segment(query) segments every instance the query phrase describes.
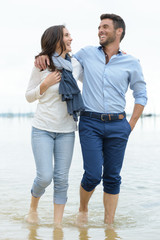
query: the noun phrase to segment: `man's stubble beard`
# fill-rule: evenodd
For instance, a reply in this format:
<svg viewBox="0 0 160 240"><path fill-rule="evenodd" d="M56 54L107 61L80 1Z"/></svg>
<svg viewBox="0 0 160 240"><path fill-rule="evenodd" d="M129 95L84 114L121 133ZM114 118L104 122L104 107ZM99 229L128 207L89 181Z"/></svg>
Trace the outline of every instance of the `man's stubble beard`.
<svg viewBox="0 0 160 240"><path fill-rule="evenodd" d="M104 43L100 43L101 46L104 47L108 46L109 44L114 42L116 38L115 32L114 31L114 35L110 36Z"/></svg>

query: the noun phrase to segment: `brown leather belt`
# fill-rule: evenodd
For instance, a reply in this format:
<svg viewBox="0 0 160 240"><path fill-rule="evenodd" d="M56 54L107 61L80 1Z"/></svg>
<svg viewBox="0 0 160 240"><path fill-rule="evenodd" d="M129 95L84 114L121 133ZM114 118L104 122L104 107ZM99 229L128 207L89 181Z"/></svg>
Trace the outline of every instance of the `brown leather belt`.
<svg viewBox="0 0 160 240"><path fill-rule="evenodd" d="M87 111L83 111L79 114L82 116L85 116L98 119L103 121L107 121L122 120L125 116L126 118L126 114L125 112L119 113L109 113L107 114L103 113L91 112Z"/></svg>

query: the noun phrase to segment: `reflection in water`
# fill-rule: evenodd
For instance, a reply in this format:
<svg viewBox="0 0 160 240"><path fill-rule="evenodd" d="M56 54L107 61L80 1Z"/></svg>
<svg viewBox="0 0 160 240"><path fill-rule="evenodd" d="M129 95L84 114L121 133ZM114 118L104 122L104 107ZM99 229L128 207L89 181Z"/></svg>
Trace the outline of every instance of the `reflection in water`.
<svg viewBox="0 0 160 240"><path fill-rule="evenodd" d="M38 225L28 225L29 235L27 240L39 240L41 239L38 235L37 233ZM105 230L105 236L104 240L119 240L121 239L113 228L108 228L106 229ZM53 240L61 240L65 239L64 236L63 229L59 227L55 227L53 231ZM86 227L78 228L79 234L79 240L90 240L91 238L88 234L88 228Z"/></svg>
<svg viewBox="0 0 160 240"><path fill-rule="evenodd" d="M63 232L62 228L58 227L55 227L53 231L53 240L63 240L64 235Z"/></svg>
<svg viewBox="0 0 160 240"><path fill-rule="evenodd" d="M118 235L114 229L115 228L109 227L105 229L105 236L104 240L119 240L121 239ZM91 238L88 234L88 228L78 228L79 232L79 240L90 240Z"/></svg>
<svg viewBox="0 0 160 240"><path fill-rule="evenodd" d="M122 239L117 235L116 231L112 228L109 228L105 229L105 240L115 240Z"/></svg>
<svg viewBox="0 0 160 240"><path fill-rule="evenodd" d="M37 231L39 227L38 225L28 225L28 228L29 232L27 240L39 240L41 239L39 235L38 237ZM113 228L106 228L105 231L105 235L104 240L119 240L121 239ZM62 240L67 239L69 238L65 238L65 237L69 237L67 236L64 237L64 234L63 229L59 227L54 227L53 232L53 240ZM88 228L86 227L80 227L82 228L78 228L79 233L79 237L78 240L88 240L92 239L91 236L88 235Z"/></svg>
<svg viewBox="0 0 160 240"><path fill-rule="evenodd" d="M79 240L87 240L91 237L88 236L88 228L78 228L79 232Z"/></svg>
<svg viewBox="0 0 160 240"><path fill-rule="evenodd" d="M38 225L28 225L29 234L27 240L39 240L41 239L39 235L38 237L37 231L39 227ZM58 227L55 227L53 231L53 240L63 240L64 238L64 236L62 228Z"/></svg>
<svg viewBox="0 0 160 240"><path fill-rule="evenodd" d="M39 239L37 235L37 231L38 227L37 225L28 225L29 235L28 236L28 240L35 240Z"/></svg>

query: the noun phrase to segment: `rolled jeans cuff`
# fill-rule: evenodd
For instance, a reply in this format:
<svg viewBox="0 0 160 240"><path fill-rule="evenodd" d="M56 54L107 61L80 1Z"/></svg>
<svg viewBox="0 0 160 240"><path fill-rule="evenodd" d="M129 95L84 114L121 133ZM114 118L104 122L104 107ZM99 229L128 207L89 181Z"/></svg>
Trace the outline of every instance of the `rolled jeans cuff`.
<svg viewBox="0 0 160 240"><path fill-rule="evenodd" d="M54 198L54 203L57 204L66 204L67 200L67 198Z"/></svg>

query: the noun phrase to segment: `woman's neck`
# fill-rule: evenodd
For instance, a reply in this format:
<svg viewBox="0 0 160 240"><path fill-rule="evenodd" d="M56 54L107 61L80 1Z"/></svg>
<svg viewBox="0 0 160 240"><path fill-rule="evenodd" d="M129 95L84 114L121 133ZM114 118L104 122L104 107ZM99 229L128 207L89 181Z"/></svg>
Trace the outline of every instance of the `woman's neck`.
<svg viewBox="0 0 160 240"><path fill-rule="evenodd" d="M65 59L65 56L66 56L66 52L63 51L62 53L61 53L61 50L58 48L58 49L56 49L56 53L58 53L60 56ZM61 55L60 54L61 54Z"/></svg>

